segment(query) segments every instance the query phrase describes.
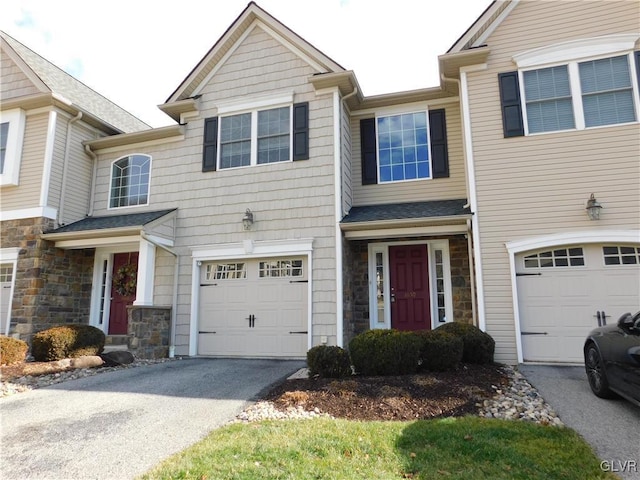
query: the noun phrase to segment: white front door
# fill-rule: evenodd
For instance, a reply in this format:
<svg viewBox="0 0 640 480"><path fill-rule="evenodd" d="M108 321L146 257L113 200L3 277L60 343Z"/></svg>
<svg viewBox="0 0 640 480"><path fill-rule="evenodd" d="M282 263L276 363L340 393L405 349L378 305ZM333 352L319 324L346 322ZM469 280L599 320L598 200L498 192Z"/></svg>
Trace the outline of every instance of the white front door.
<svg viewBox="0 0 640 480"><path fill-rule="evenodd" d="M199 315L198 334L198 354L214 356L267 357L305 357L308 344L308 272L306 256L292 257L203 262L200 269Z"/></svg>
<svg viewBox="0 0 640 480"><path fill-rule="evenodd" d="M619 245L579 245L568 247L560 247L534 252L529 252L516 256L516 272L523 361L539 362L583 363L582 347L589 331L598 326L598 321L615 322L624 312L635 312L640 310L640 247Z"/></svg>

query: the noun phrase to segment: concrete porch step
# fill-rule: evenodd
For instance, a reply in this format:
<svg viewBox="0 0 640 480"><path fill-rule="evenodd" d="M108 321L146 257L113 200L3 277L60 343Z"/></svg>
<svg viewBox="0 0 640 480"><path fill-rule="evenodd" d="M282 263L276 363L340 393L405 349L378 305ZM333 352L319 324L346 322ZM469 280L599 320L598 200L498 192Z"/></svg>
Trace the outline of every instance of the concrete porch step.
<svg viewBox="0 0 640 480"><path fill-rule="evenodd" d="M128 351L128 335L106 335L105 342L104 353L115 351Z"/></svg>

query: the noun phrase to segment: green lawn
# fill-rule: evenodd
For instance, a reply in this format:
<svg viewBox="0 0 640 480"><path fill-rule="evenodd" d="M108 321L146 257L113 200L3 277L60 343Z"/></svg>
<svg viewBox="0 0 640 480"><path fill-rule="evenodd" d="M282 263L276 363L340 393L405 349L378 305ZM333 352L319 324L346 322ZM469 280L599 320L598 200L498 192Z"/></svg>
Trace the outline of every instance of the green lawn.
<svg viewBox="0 0 640 480"><path fill-rule="evenodd" d="M195 479L199 480L256 479L436 479L577 479L618 478L600 471L600 462L589 447L573 430L513 421L465 417L413 422L362 422L322 419L290 421L268 421L252 424L234 424L214 431L206 439L169 459L144 475L142 479Z"/></svg>

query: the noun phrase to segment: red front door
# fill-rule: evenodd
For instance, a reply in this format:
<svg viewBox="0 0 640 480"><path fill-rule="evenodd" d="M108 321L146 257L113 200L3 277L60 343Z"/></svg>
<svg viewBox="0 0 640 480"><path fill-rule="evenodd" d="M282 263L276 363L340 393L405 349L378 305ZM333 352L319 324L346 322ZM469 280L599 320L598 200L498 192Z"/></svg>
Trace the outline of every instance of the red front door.
<svg viewBox="0 0 640 480"><path fill-rule="evenodd" d="M138 252L131 252L129 253L122 253L114 254L113 263L113 278L111 292L111 297L109 319L109 334L114 335L125 335L128 333L127 306L131 305L135 299L135 288L132 294L130 289L123 288L123 281L122 268L130 264L135 266L135 271L137 271L138 259ZM128 276L124 276L126 282Z"/></svg>
<svg viewBox="0 0 640 480"><path fill-rule="evenodd" d="M431 329L430 305L427 246L423 245L413 245L393 246L389 247L391 299L391 327L400 330L422 330Z"/></svg>

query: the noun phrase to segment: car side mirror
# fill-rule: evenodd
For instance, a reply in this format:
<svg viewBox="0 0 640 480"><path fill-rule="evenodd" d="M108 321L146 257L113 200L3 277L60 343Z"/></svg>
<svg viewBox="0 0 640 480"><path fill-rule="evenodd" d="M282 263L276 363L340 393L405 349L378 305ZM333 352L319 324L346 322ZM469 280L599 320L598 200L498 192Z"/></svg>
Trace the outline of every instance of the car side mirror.
<svg viewBox="0 0 640 480"><path fill-rule="evenodd" d="M629 329L634 328L634 320L630 312L627 312L620 317L617 323L618 327L619 327L623 329Z"/></svg>

